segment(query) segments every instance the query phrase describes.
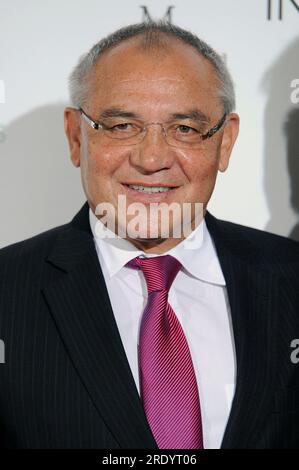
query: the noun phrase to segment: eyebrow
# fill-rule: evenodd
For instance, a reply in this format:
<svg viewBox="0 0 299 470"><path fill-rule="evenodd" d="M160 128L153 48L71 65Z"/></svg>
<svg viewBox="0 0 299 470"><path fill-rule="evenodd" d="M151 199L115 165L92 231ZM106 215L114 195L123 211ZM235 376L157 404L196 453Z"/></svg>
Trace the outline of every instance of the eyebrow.
<svg viewBox="0 0 299 470"><path fill-rule="evenodd" d="M116 117L138 119L142 120L142 116L139 114L134 112L124 111L123 109L115 107L111 107L113 108L108 108L102 111L99 117L99 120L104 119ZM190 109L183 113L173 113L170 115L170 119L180 120L189 119L197 121L204 122L208 123L210 120L201 110L197 109Z"/></svg>

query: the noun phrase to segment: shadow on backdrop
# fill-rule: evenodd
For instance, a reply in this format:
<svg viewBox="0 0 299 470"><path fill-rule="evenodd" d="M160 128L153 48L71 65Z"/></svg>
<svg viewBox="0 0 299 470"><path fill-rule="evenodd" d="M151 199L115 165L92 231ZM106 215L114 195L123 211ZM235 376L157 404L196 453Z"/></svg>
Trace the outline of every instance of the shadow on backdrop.
<svg viewBox="0 0 299 470"><path fill-rule="evenodd" d="M287 144L288 166L290 176L291 184L291 204L293 208L299 217L299 108L292 110L289 114L288 119L285 126L285 130L287 138ZM290 237L295 240L299 241L299 219L293 228L290 234ZM299 76L299 70L298 72L298 78Z"/></svg>
<svg viewBox="0 0 299 470"><path fill-rule="evenodd" d="M265 229L271 232L278 233L299 241L299 110L299 105L291 102L291 95L294 90L291 86L292 81L299 78L299 38L297 38L278 58L265 74L262 85L267 94L267 101L265 115L265 153L264 186L270 214L270 219Z"/></svg>
<svg viewBox="0 0 299 470"><path fill-rule="evenodd" d="M10 123L5 129L5 139L0 145L0 156L1 170L0 174L1 218L0 247L19 241L58 225L68 222L75 214L86 199L81 188L80 171L73 166L69 157L69 152L63 126L63 119L64 103L60 103L37 108L27 113Z"/></svg>

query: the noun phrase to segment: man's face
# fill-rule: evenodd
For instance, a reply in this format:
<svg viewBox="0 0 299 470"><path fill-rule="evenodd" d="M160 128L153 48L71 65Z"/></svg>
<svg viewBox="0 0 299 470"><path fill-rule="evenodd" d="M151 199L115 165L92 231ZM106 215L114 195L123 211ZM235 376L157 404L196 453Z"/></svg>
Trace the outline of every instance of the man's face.
<svg viewBox="0 0 299 470"><path fill-rule="evenodd" d="M69 142L73 164L81 167L82 182L90 206L94 211L99 203L110 203L117 209L119 195L126 196L127 206L134 202L142 202L148 210L148 219L150 203L157 203L202 203L205 209L213 191L218 170L225 171L238 130L238 117L235 113L228 116L226 126L211 138L204 141L199 148L183 148L171 146L165 141L161 126L157 125L150 126L142 142L133 145L112 141L103 137L102 131L93 130L75 109L67 108L65 112L65 127ZM218 82L212 65L191 47L172 39L168 50L141 51L138 39L132 39L121 44L103 55L99 60L90 79L90 91L84 110L92 119L102 121L102 115L113 108L136 116L125 118L121 117L120 122L165 123L172 121L174 113L187 114L196 110L206 116L208 122L202 124L205 131L216 125L224 113L218 95ZM174 188L166 192L147 193L129 188L129 184L147 186L165 186ZM175 245L179 240L157 240L157 245L162 245L165 249ZM189 127L193 122L187 119L182 122ZM181 220L171 220L173 226Z"/></svg>

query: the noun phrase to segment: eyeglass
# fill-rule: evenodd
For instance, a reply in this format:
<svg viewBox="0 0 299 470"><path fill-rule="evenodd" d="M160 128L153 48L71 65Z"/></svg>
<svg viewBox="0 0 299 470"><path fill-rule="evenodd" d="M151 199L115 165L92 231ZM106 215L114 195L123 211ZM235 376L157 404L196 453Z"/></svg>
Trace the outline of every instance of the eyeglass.
<svg viewBox="0 0 299 470"><path fill-rule="evenodd" d="M144 138L150 125L161 125L166 142L171 146L183 148L196 148L200 147L203 141L210 138L221 129L225 122L227 114L225 113L217 124L204 133L202 133L202 123L194 121L189 126L184 122L179 121L168 123L150 122L145 125L141 123L131 122L125 122L115 118L110 118L108 123L96 121L86 114L81 107L77 109L85 120L93 129L102 131L104 135L110 139L116 145L134 145L140 143Z"/></svg>

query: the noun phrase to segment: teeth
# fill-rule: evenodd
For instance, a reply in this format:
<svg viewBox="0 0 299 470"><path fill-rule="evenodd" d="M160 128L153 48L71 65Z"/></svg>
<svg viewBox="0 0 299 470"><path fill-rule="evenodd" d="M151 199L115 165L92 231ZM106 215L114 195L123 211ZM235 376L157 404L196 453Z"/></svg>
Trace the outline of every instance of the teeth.
<svg viewBox="0 0 299 470"><path fill-rule="evenodd" d="M148 187L136 185L127 185L131 188L137 190L141 192L152 193L165 192L173 188L169 187L157 187L159 186Z"/></svg>

